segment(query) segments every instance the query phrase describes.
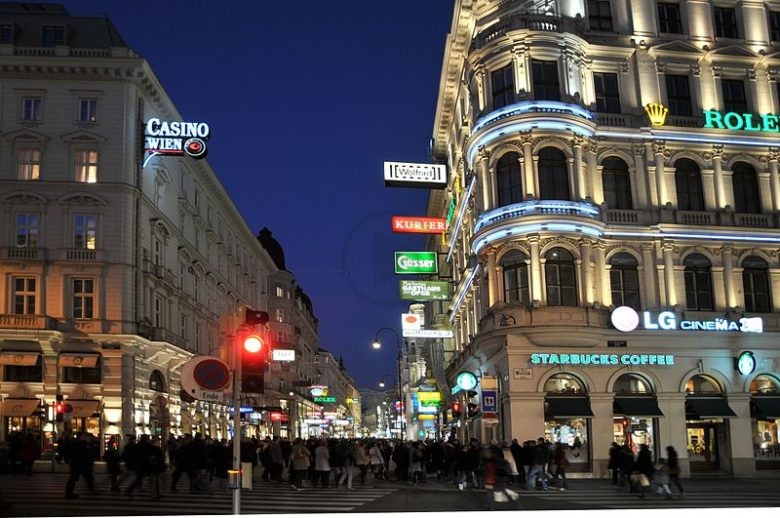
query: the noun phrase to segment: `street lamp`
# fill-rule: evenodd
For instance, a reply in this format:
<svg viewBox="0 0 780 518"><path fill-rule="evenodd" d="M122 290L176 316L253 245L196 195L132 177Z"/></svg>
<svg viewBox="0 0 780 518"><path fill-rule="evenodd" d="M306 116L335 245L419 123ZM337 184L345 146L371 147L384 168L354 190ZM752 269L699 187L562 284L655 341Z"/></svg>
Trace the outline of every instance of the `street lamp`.
<svg viewBox="0 0 780 518"><path fill-rule="evenodd" d="M383 327L376 332L374 340L372 343L372 348L376 350L380 349L382 345L379 339L379 334L384 331L391 331L395 336L398 350L397 353L397 373L398 391L399 405L400 403L399 414L401 417L401 441L405 440L405 402L403 392L401 376L401 364L403 356L405 352L405 343L394 329L386 327ZM380 382L380 388L382 385Z"/></svg>

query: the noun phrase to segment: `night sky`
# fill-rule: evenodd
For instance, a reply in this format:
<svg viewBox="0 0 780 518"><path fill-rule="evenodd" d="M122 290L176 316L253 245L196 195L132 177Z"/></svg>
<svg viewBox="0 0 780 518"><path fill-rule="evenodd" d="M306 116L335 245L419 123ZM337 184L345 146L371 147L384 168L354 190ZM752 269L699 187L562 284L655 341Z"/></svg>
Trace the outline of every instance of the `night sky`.
<svg viewBox="0 0 780 518"><path fill-rule="evenodd" d="M396 340L392 333L382 332L383 350L375 351L369 346L379 328L392 326L400 335L400 316L409 306L398 297L398 278L393 272L393 250L416 250L424 247L424 237L391 233L391 215L426 215L427 190L383 187L383 161L428 162L428 147L432 132L444 50L453 12L453 0L426 0L138 1L75 0L63 2L71 15L109 16L129 46L150 63L184 120L208 122L212 130L208 161L254 233L267 226L285 249L287 267L312 299L319 322L320 346L344 357L346 367L361 388L376 388L380 378L394 379Z"/></svg>

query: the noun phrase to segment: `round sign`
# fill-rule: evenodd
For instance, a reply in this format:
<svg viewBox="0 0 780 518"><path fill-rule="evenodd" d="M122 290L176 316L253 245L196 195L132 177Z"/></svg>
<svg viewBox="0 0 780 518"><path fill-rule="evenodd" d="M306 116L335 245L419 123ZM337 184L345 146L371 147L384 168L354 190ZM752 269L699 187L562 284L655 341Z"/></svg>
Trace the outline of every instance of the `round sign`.
<svg viewBox="0 0 780 518"><path fill-rule="evenodd" d="M745 351L740 354L737 359L737 367L741 375L748 375L755 371L756 365L756 361L753 353L749 351Z"/></svg>
<svg viewBox="0 0 780 518"><path fill-rule="evenodd" d="M227 365L223 362L217 359L203 359L193 368L193 376L196 383L203 389L217 391L221 390L227 386L230 382L230 371Z"/></svg>
<svg viewBox="0 0 780 518"><path fill-rule="evenodd" d="M613 311L611 315L611 321L614 327L620 331L625 332L630 332L635 330L639 324L639 315L633 308L626 306L620 306Z"/></svg>
<svg viewBox="0 0 780 518"><path fill-rule="evenodd" d="M474 389L477 385L477 380L476 376L472 373L467 371L462 371L457 375L456 382L457 386L466 391Z"/></svg>

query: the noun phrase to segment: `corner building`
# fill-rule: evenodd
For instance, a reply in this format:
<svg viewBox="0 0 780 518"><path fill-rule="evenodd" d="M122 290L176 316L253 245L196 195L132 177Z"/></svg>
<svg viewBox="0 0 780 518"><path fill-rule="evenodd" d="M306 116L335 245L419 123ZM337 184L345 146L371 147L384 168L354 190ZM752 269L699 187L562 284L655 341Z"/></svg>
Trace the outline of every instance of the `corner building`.
<svg viewBox="0 0 780 518"><path fill-rule="evenodd" d="M431 246L446 256L445 274L454 276L453 299L445 304L431 303L430 312L447 315L455 333L454 351L446 368L451 387L461 370L498 379L498 417L465 419L459 433L485 441L546 438L569 445L570 471L582 477L606 477L610 444L648 445L661 458L670 444L679 453L683 476L706 472L742 477L776 476L780 469L777 420L780 415L780 271L778 215L780 208L780 135L776 122L780 107L780 2L612 1L459 1L456 5L445 52L433 134L433 160L448 164L449 188L431 192L428 215L448 218L448 232Z"/></svg>

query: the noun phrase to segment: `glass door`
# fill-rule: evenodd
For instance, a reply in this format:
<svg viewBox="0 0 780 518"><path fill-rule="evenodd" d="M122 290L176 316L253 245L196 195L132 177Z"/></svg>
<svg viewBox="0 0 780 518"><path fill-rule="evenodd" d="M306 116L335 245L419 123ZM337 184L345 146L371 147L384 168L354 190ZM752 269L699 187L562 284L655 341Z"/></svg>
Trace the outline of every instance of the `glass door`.
<svg viewBox="0 0 780 518"><path fill-rule="evenodd" d="M700 472L718 470L719 466L718 457L717 430L717 424L713 423L688 423L687 428L687 451L690 462L690 468L692 472Z"/></svg>

